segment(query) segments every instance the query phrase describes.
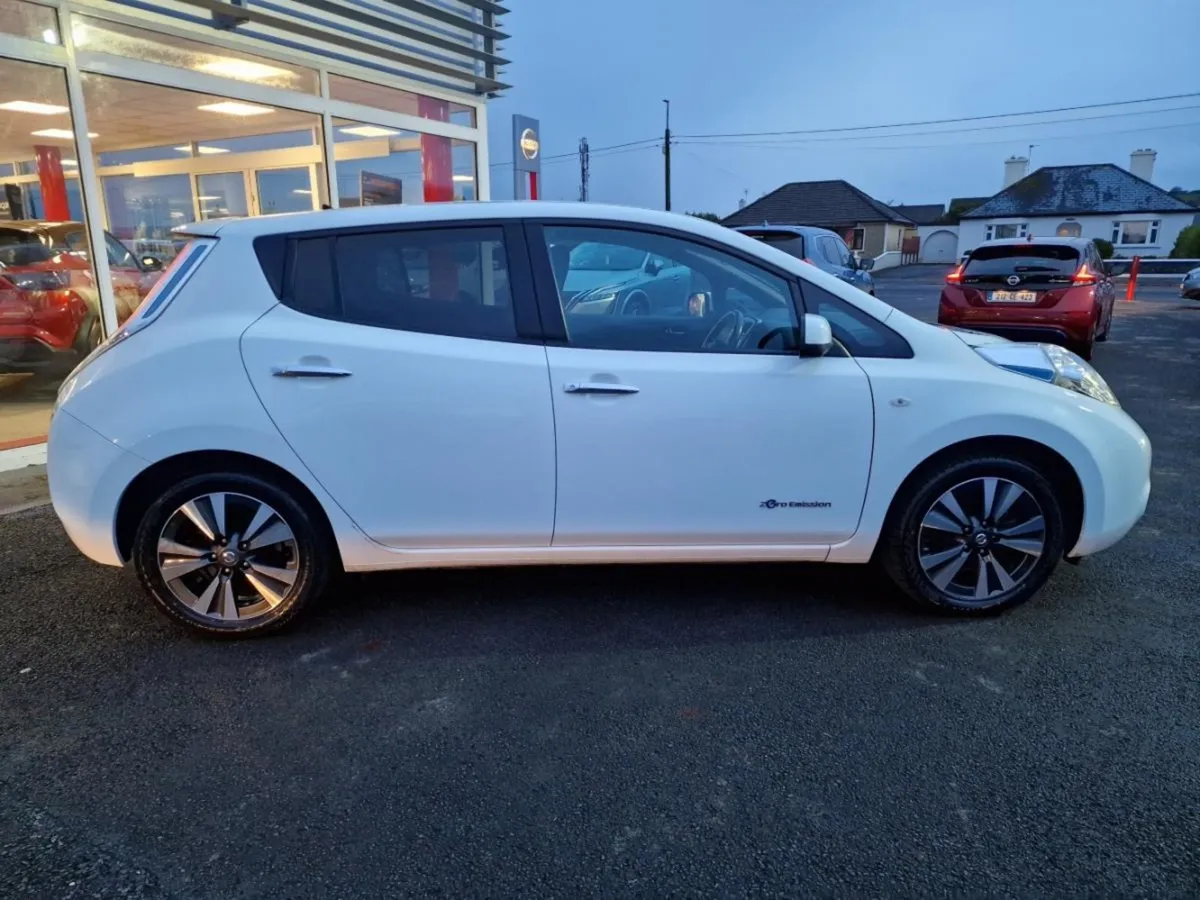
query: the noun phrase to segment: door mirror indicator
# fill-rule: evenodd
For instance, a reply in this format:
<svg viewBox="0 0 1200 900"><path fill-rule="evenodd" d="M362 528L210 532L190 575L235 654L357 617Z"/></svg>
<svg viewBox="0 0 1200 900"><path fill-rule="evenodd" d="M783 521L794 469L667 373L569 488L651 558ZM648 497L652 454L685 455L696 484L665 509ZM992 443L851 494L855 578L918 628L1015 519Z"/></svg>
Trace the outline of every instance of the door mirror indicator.
<svg viewBox="0 0 1200 900"><path fill-rule="evenodd" d="M825 317L814 314L805 314L803 321L803 340L801 348L801 355L808 357L822 357L833 347L833 337L830 324Z"/></svg>

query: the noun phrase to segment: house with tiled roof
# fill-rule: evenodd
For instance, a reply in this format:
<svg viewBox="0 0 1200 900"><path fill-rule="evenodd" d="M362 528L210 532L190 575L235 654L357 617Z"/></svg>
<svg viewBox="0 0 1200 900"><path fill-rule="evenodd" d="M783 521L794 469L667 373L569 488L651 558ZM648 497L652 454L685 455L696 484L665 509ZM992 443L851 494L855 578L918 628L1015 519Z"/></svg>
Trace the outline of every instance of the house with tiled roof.
<svg viewBox="0 0 1200 900"><path fill-rule="evenodd" d="M887 251L900 252L904 233L913 229L916 224L896 210L877 200L844 180L788 183L765 195L722 220L722 224L732 227L769 224L774 225L804 225L826 228L841 235L849 247L862 257L876 258Z"/></svg>
<svg viewBox="0 0 1200 900"><path fill-rule="evenodd" d="M1200 220L1200 210L1151 183L1156 153L1150 149L1133 151L1128 170L1109 163L1044 167L1025 175L1028 159L1016 156L1006 161L1005 186L999 193L960 216L958 252L963 254L983 241L1000 238L1060 236L1110 240L1117 256L1165 257L1170 253L1181 230Z"/></svg>

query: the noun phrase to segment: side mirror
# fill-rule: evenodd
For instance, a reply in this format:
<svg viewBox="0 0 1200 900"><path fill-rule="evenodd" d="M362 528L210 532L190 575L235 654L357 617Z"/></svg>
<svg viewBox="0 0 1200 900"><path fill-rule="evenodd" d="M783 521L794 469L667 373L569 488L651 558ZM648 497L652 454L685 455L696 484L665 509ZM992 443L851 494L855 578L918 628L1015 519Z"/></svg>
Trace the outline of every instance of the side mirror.
<svg viewBox="0 0 1200 900"><path fill-rule="evenodd" d="M822 357L833 347L833 338L830 324L826 318L819 315L805 313L803 324L803 343L800 349L802 356L811 357Z"/></svg>
<svg viewBox="0 0 1200 900"><path fill-rule="evenodd" d="M874 266L874 258L863 257L858 260L858 268L863 271L871 271Z"/></svg>
<svg viewBox="0 0 1200 900"><path fill-rule="evenodd" d="M143 256L141 259L141 265L144 271L160 271L163 267L162 261L156 257L152 256Z"/></svg>

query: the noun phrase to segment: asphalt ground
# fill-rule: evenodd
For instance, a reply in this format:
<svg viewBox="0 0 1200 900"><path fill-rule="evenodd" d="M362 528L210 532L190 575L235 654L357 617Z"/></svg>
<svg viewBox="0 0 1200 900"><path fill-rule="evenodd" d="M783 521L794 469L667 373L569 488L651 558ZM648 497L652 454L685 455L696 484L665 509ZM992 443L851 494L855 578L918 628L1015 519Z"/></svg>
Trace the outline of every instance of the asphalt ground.
<svg viewBox="0 0 1200 900"><path fill-rule="evenodd" d="M1037 599L1002 618L963 624L913 613L866 568L805 566L579 568L387 574L352 579L292 633L230 646L188 636L155 612L128 573L94 566L76 554L47 508L0 517L0 897L750 896L1193 897L1200 895L1200 684L1200 303L1183 304L1164 287L1118 308L1110 343L1098 347L1095 362L1155 443L1154 488L1147 516L1123 543L1077 567L1063 565ZM940 269L880 275L879 295L917 313L935 310Z"/></svg>

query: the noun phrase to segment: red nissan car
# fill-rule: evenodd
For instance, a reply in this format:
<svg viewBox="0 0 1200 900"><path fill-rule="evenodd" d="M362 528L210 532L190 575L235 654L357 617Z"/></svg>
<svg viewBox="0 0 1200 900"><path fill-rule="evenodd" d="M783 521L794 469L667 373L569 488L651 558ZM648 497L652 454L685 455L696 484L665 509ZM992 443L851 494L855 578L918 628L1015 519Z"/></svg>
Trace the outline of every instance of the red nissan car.
<svg viewBox="0 0 1200 900"><path fill-rule="evenodd" d="M1015 340L1026 340L1060 344L1089 360L1094 342L1108 339L1116 290L1107 267L1092 241L1078 238L1027 238L990 241L977 246L947 278L939 302L938 323L999 335Z"/></svg>
<svg viewBox="0 0 1200 900"><path fill-rule="evenodd" d="M0 371L67 370L99 343L101 332L99 296L88 257L84 227L78 222L17 221L0 223ZM105 238L119 324L129 317L161 274L162 264L149 256L139 261L118 240L106 233Z"/></svg>

